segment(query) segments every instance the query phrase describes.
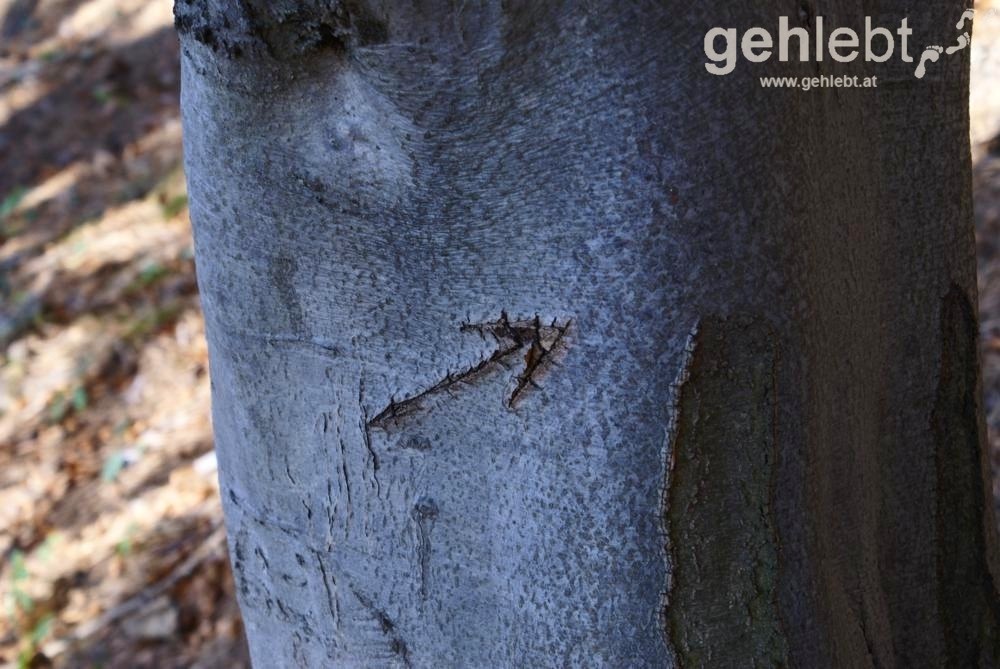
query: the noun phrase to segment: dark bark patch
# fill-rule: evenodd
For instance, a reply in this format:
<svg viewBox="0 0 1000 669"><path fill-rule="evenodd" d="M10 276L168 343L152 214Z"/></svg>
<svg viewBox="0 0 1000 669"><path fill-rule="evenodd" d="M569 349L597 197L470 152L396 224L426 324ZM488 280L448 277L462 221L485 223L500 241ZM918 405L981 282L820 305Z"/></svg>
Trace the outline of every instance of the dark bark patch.
<svg viewBox="0 0 1000 669"><path fill-rule="evenodd" d="M787 664L787 645L780 621L776 599L779 553L779 543L771 504L777 456L776 377L778 354L775 334L764 322L751 318L704 318L695 334L685 378L679 382L664 498L663 520L671 572L662 619L667 642L674 648L680 666L779 666Z"/></svg>
<svg viewBox="0 0 1000 669"><path fill-rule="evenodd" d="M293 255L283 254L272 259L269 265L269 276L278 294L288 319L287 326L290 332L299 334L305 331L306 326L303 312L295 285L298 264Z"/></svg>
<svg viewBox="0 0 1000 669"><path fill-rule="evenodd" d="M988 565L984 523L986 496L983 461L983 436L980 429L978 402L978 378L977 321L973 307L964 291L954 284L943 301L941 314L942 348L939 378L931 424L936 446L937 497L936 501L938 603L946 654L946 667L996 666L998 658L998 596Z"/></svg>
<svg viewBox="0 0 1000 669"><path fill-rule="evenodd" d="M288 60L320 52L343 54L353 47L381 43L388 39L387 21L368 9L366 3L355 0L315 0L294 3L290 0L241 0L237 2L209 2L205 0L176 0L174 7L175 26L182 37L188 36L219 54L235 59L248 55L265 56L278 60Z"/></svg>
<svg viewBox="0 0 1000 669"><path fill-rule="evenodd" d="M421 451L427 451L431 450L432 446L430 439L421 435L414 435L401 441L399 447L406 450Z"/></svg>

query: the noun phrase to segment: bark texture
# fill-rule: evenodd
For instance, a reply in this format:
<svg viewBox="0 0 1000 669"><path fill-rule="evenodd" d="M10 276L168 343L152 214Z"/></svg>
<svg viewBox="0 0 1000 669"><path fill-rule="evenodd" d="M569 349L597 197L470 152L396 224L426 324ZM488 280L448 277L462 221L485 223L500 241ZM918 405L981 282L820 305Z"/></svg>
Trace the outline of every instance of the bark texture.
<svg viewBox="0 0 1000 669"><path fill-rule="evenodd" d="M742 63L726 78L707 74L701 45L712 27L776 26L781 15L814 33L815 19L863 30L864 13L889 26L908 16L914 45L952 43L962 3L942 2L915 10L903 1L697 5L675 2L397 2L393 0L177 0L176 19L182 39L186 160L212 366L214 419L231 553L253 657L258 667L775 666L828 667L997 666L996 542L979 397L965 53L942 59L919 81L910 63ZM764 89L757 76L879 75L879 89Z"/></svg>

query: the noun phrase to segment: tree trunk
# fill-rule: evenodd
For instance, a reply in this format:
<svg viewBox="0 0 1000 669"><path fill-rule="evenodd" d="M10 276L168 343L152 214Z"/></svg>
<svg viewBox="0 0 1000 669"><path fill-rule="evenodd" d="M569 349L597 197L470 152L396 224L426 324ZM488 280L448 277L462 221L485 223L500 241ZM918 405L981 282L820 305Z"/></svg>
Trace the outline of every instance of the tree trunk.
<svg viewBox="0 0 1000 669"><path fill-rule="evenodd" d="M212 366L214 422L230 548L253 659L257 667L754 667L997 667L996 541L980 401L967 113L968 52L943 57L919 80L905 60L741 63L726 77L705 71L704 36L713 27L775 26L782 15L815 34L814 2L713 5L599 0L462 3L380 0L179 0L175 10L182 41L186 160ZM909 16L913 45L953 43L962 4L946 1ZM764 89L758 76L879 75L878 89ZM820 5L827 26L864 27L856 3L833 0ZM877 23L896 27L910 3L880 2Z"/></svg>

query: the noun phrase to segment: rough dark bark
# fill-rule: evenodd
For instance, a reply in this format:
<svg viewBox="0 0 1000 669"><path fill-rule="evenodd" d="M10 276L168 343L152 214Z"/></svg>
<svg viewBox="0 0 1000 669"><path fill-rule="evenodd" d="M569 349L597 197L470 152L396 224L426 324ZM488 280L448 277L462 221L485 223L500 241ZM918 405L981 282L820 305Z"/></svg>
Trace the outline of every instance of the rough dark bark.
<svg viewBox="0 0 1000 669"><path fill-rule="evenodd" d="M832 25L863 26L864 11L896 26L910 5L802 2L704 7L672 2L444 2L179 0L175 11L183 45L185 145L202 294L211 351L215 431L233 563L254 660L259 667L306 666L778 666L825 667L998 666L996 542L979 394L967 110L968 54L944 57L919 81L910 63L743 63L728 77L707 75L701 45L710 27L774 26L783 14L812 31L818 12ZM914 44L951 43L962 3L945 1L909 14ZM757 76L879 75L878 89L764 89Z"/></svg>

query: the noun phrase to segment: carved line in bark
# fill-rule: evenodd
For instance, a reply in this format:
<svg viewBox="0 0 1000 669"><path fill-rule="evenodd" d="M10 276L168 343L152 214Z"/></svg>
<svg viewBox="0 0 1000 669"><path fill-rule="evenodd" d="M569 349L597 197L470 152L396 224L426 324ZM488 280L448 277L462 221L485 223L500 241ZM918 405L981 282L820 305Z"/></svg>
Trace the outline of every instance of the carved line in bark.
<svg viewBox="0 0 1000 669"><path fill-rule="evenodd" d="M420 592L422 599L426 599L428 593L430 576L431 532L439 512L438 507L434 500L426 497L418 500L412 510L412 516L416 524L418 534L417 551L417 560L420 567Z"/></svg>
<svg viewBox="0 0 1000 669"><path fill-rule="evenodd" d="M349 592L371 620L377 624L387 654L394 660L393 665L412 666L409 647L391 616L357 585L344 568L337 551L322 550L310 544L305 535L298 536L294 544L298 547L312 553L323 588L322 592L330 617L331 637L314 627L305 609L301 608L304 600L283 598L274 586L276 577L299 588L308 587L309 582L296 582L293 575L273 571L261 546L256 544L247 528L246 521L267 529L277 529L285 533L273 518L249 506L230 491L230 498L242 514L242 521L233 536L232 555L234 576L242 605L265 611L268 616L290 623L295 630L293 645L306 645L308 639L324 639L330 659L336 658L338 650L346 647L342 632L342 622L350 617L349 611L342 611L341 590ZM301 553L295 553L296 563L305 573L311 565ZM372 560L373 556L351 555L347 559L355 563L360 559ZM260 562L262 569L255 569L248 564L250 556ZM432 510L436 516L436 505Z"/></svg>
<svg viewBox="0 0 1000 669"><path fill-rule="evenodd" d="M674 422L671 429L662 516L670 574L661 621L667 642L675 651L679 666L778 666L787 664L787 643L781 623L776 598L780 548L772 509L773 487L778 455L776 387L778 352L776 336L767 324L751 316L727 318L709 317L700 321L689 342L687 362L678 379Z"/></svg>
<svg viewBox="0 0 1000 669"><path fill-rule="evenodd" d="M386 612L376 606L373 601L357 589L352 586L351 591L359 602L378 624L389 645L389 650L399 658L405 667L411 667L408 646L396 630L395 624Z"/></svg>
<svg viewBox="0 0 1000 669"><path fill-rule="evenodd" d="M497 321L461 324L460 330L464 332L477 332L484 337L488 334L496 340L498 347L491 355L468 368L457 372L448 372L443 379L409 397L399 400L394 399L383 409L365 423L367 427L385 429L392 422L420 409L424 400L439 393L452 390L474 381L483 374L499 366L506 369L508 360L523 351L524 370L517 375L513 389L506 402L507 408L514 409L529 388L540 388L536 380L555 362L556 355L565 347L566 335L573 321L567 320L561 325L556 318L548 325L543 325L539 316L529 319L511 321L504 311Z"/></svg>
<svg viewBox="0 0 1000 669"><path fill-rule="evenodd" d="M280 332L276 333L255 331L238 328L227 327L223 330L227 336L238 337L263 342L269 346L296 348L303 351L311 352L323 358L330 359L341 357L344 353L332 340L316 337Z"/></svg>
<svg viewBox="0 0 1000 669"><path fill-rule="evenodd" d="M371 430L372 426L368 416L367 410L364 400L364 377L360 376L359 381L358 401L361 411L360 428L364 444L371 464L373 484L376 490L376 496L380 495L381 491L381 484L378 477L378 472L380 468L380 459L372 444Z"/></svg>

